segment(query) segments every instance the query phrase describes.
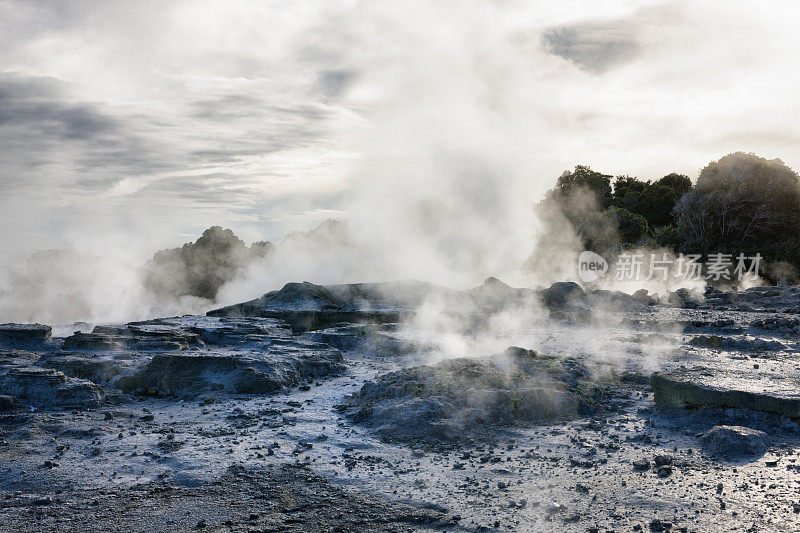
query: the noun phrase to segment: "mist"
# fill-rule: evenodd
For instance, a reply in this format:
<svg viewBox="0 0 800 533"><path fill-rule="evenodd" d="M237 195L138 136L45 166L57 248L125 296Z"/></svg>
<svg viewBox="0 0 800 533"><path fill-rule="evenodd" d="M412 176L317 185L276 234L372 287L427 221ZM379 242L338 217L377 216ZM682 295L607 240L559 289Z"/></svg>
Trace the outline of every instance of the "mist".
<svg viewBox="0 0 800 533"><path fill-rule="evenodd" d="M349 1L319 4L178 3L154 9L75 3L61 7L57 26L41 25L45 4L8 2L2 6L4 56L0 65L4 112L0 127L0 146L7 159L0 173L0 216L3 232L2 320L112 321L165 313L194 312L256 296L290 281L341 282L420 279L458 288L475 286L491 275L517 286L536 286L569 276L578 248L572 234L544 234L533 207L564 169L586 162L610 172L653 178L675 170L693 176L709 159L743 147L794 163L800 132L784 109L793 102L799 78L783 69L797 39L785 11L796 9L789 3L755 13L747 2L729 3L723 13L708 2L506 3L477 2L398 5ZM194 299L155 303L142 287L140 269L156 251L194 241L210 225L229 228L247 243L265 240L278 244L295 231L305 232L332 218L343 222L341 235L316 243L287 241L266 260L249 263L218 291L215 303ZM103 258L45 268L27 263L34 250L63 250L65 254ZM20 291L14 280L49 278L34 296ZM749 44L731 47L732 32Z"/></svg>

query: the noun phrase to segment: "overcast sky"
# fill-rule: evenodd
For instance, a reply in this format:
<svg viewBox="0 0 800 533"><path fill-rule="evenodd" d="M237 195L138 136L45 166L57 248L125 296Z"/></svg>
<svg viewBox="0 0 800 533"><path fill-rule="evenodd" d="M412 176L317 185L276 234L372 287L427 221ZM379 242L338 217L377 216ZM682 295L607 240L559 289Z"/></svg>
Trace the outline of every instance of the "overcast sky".
<svg viewBox="0 0 800 533"><path fill-rule="evenodd" d="M650 180L676 170L694 177L704 164L734 150L752 151L800 169L798 6L795 2L513 1L471 2L291 1L61 2L0 0L0 217L2 254L96 241L156 247L188 241L213 223L229 227L246 240L277 239L288 230L311 228L325 218L353 217L363 223L390 211L396 200L420 202L428 196L470 198L465 204L486 220L513 202L512 211L538 199L563 170L582 163L611 174L626 173ZM402 219L403 210L397 210L383 224Z"/></svg>

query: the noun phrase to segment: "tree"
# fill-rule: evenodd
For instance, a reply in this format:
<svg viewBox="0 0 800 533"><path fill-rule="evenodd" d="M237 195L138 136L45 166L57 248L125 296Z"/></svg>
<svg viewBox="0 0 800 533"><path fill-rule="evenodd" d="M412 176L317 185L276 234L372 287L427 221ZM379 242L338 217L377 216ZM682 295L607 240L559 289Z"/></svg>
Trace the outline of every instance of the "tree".
<svg viewBox="0 0 800 533"><path fill-rule="evenodd" d="M624 245L638 244L650 233L646 219L639 215L622 208L613 206L602 212L598 212L586 218L577 228L577 232L580 236L586 248L599 253L616 251Z"/></svg>
<svg viewBox="0 0 800 533"><path fill-rule="evenodd" d="M691 188L691 181L688 177L678 174L672 173L653 183L628 176L618 176L614 182L613 205L629 210L645 217L650 227L654 228L669 225L672 221L672 212L677 200Z"/></svg>
<svg viewBox="0 0 800 533"><path fill-rule="evenodd" d="M587 189L593 193L601 209L606 209L611 205L612 199L611 176L594 171L590 167L582 165L577 165L573 172L565 171L559 178L556 185L556 192L562 196L567 197L577 189Z"/></svg>
<svg viewBox="0 0 800 533"><path fill-rule="evenodd" d="M195 243L186 243L180 248L162 250L155 253L152 260L145 265L143 274L145 286L153 293L162 296L170 297L193 296L213 300L221 286L235 277L243 267L252 261L268 254L272 248L272 244L265 241L258 242L249 247L230 230L215 225L205 230Z"/></svg>
<svg viewBox="0 0 800 533"><path fill-rule="evenodd" d="M680 196L690 191L692 187L691 179L687 176L675 173L671 173L656 181L655 183L672 189Z"/></svg>
<svg viewBox="0 0 800 533"><path fill-rule="evenodd" d="M779 159L768 160L753 154L737 152L725 156L702 169L695 187L681 198L674 210L677 232L686 247L702 252L712 251L731 252L759 252L783 258L792 250L800 234L800 177Z"/></svg>

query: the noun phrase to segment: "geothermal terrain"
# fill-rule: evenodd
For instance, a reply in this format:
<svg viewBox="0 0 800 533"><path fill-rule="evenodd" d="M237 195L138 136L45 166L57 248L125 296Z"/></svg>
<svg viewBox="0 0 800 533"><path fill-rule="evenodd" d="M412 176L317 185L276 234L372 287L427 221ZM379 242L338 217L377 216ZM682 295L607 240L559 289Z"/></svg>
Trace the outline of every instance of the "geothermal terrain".
<svg viewBox="0 0 800 533"><path fill-rule="evenodd" d="M516 289L492 278L471 291L456 291L417 282L323 286L296 282L251 301L196 316L165 318L126 324L0 325L0 530L7 531L423 531L790 531L800 529L800 290L794 287L757 287L742 291L678 292L659 294L586 291L569 282L541 290Z"/></svg>

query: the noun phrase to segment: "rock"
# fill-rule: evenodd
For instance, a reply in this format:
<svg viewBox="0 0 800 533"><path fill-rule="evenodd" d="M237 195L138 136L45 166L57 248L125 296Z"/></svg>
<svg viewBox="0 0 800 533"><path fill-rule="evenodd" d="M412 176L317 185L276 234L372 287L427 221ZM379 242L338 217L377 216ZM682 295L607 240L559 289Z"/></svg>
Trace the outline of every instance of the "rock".
<svg viewBox="0 0 800 533"><path fill-rule="evenodd" d="M649 296L649 291L646 289L639 289L632 294L632 297L638 301L644 303L648 305L652 305L654 303L654 299Z"/></svg>
<svg viewBox="0 0 800 533"><path fill-rule="evenodd" d="M689 369L680 369L667 373L654 373L651 378L655 401L658 406L668 408L707 407L723 407L748 409L775 413L794 418L800 417L800 391L790 377L762 372L728 369L722 370L704 367L696 367Z"/></svg>
<svg viewBox="0 0 800 533"><path fill-rule="evenodd" d="M523 425L570 419L593 410L597 404L596 389L587 385L589 377L585 368L574 360L535 356L526 350L512 348L509 353L521 355L511 358L505 353L482 359L459 358L444 361L436 365L422 365L387 374L365 384L359 392L347 398L338 408L350 419L371 428L384 439L394 441L451 444L492 433L492 427Z"/></svg>
<svg viewBox="0 0 800 533"><path fill-rule="evenodd" d="M552 307L557 307L571 305L586 305L586 295L582 288L577 283L571 282L557 282L552 284L549 288L542 290L540 293L546 305Z"/></svg>
<svg viewBox="0 0 800 533"><path fill-rule="evenodd" d="M256 316L281 319L287 321L295 332L300 332L325 328L340 323L395 323L420 305L427 297L435 295L456 301L465 299L463 293L423 282L413 281L349 284L322 286L307 282L286 284L281 290L269 292L257 299L209 311L207 316L228 317Z"/></svg>
<svg viewBox="0 0 800 533"><path fill-rule="evenodd" d="M39 361L42 366L58 370L70 377L85 379L95 383L105 385L121 374L127 369L133 367L135 362L127 358L102 357L91 354L90 356L72 355L57 355L48 357Z"/></svg>
<svg viewBox="0 0 800 533"><path fill-rule="evenodd" d="M692 345L707 348L742 351L747 352L775 352L785 350L786 346L778 341L744 337L738 338L725 337L717 335L700 335L692 338L688 343Z"/></svg>
<svg viewBox="0 0 800 533"><path fill-rule="evenodd" d="M529 289L512 287L494 277L488 277L481 286L475 288L469 291L469 296L479 308L491 308L495 309L502 308L512 305L524 305L530 301L531 305L536 297L536 292Z"/></svg>
<svg viewBox="0 0 800 533"><path fill-rule="evenodd" d="M671 466L673 463L673 457L669 455L656 455L654 458L654 463L658 466Z"/></svg>
<svg viewBox="0 0 800 533"><path fill-rule="evenodd" d="M656 532L661 532L668 531L672 529L672 522L663 521L659 519L653 519L649 525L649 530Z"/></svg>
<svg viewBox="0 0 800 533"><path fill-rule="evenodd" d="M515 346L511 346L504 351L505 355L512 358L520 358L524 359L531 358L536 358L538 354L536 351Z"/></svg>
<svg viewBox="0 0 800 533"><path fill-rule="evenodd" d="M41 324L24 324L6 323L0 325L0 346L25 348L36 347L40 347L51 339L52 327Z"/></svg>
<svg viewBox="0 0 800 533"><path fill-rule="evenodd" d="M124 344L118 339L109 335L94 333L87 333L77 332L66 338L63 343L62 348L66 350L111 350L124 348Z"/></svg>
<svg viewBox="0 0 800 533"><path fill-rule="evenodd" d="M666 296L666 303L673 306L689 309L694 309L704 302L705 296L697 291L691 291L685 288L681 288L673 292L668 292Z"/></svg>
<svg viewBox="0 0 800 533"><path fill-rule="evenodd" d="M165 326L149 323L141 323L124 326L98 326L90 333L77 332L65 339L62 348L66 350L118 350L159 351L180 350L201 344L199 336L182 328L170 325Z"/></svg>
<svg viewBox="0 0 800 533"><path fill-rule="evenodd" d="M34 367L10 367L4 375L0 376L0 394L8 395L22 400L26 403L38 407L48 407L55 406L73 408L97 407L107 401L119 401L119 393L114 394L87 380L73 378L69 378L63 373L53 369Z"/></svg>
<svg viewBox="0 0 800 533"><path fill-rule="evenodd" d="M713 427L699 438L705 452L713 456L731 458L747 455L763 455L766 451L769 440L768 436L762 431L740 426L729 426L722 425Z"/></svg>
<svg viewBox="0 0 800 533"><path fill-rule="evenodd" d="M797 302L800 297L800 287L794 286L780 287L776 286L774 287L765 286L761 287L752 287L746 290L735 293L728 293L726 301L722 302L722 306L734 306L743 310L768 311L783 311L787 309L796 310L798 306Z"/></svg>
<svg viewBox="0 0 800 533"><path fill-rule="evenodd" d="M619 291L599 290L595 290L587 294L589 304L594 307L599 307L608 310L613 310L619 312L627 312L648 310L648 303L642 301L626 293Z"/></svg>
<svg viewBox="0 0 800 533"><path fill-rule="evenodd" d="M382 326L367 324L348 324L306 333L302 338L316 342L324 343L343 351L361 350L367 352L380 355L394 355L407 353L415 349L416 343L395 337L385 331Z"/></svg>
<svg viewBox="0 0 800 533"><path fill-rule="evenodd" d="M121 389L149 394L176 396L192 395L202 391L223 390L230 393L263 394L272 393L287 387L294 387L309 379L339 374L345 369L341 352L326 345L296 340L275 341L263 352L218 351L214 352L177 352L156 354L144 368L134 374L120 378L118 385Z"/></svg>
<svg viewBox="0 0 800 533"><path fill-rule="evenodd" d="M7 395L0 395L0 411L9 410L14 408L18 405L14 397Z"/></svg>

